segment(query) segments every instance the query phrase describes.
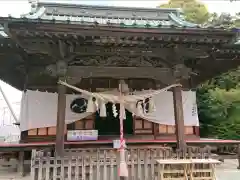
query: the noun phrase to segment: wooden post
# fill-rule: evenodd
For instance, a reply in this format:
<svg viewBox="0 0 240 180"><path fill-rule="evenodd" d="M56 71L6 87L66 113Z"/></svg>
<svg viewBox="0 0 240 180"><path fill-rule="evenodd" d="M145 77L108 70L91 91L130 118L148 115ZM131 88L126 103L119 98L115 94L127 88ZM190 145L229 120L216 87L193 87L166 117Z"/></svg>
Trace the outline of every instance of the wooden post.
<svg viewBox="0 0 240 180"><path fill-rule="evenodd" d="M240 169L240 143L238 146L238 169Z"/></svg>
<svg viewBox="0 0 240 180"><path fill-rule="evenodd" d="M66 100L66 88L64 85L58 84L58 98L57 113L57 117L56 136L56 156L61 156L62 158L64 151L64 146L65 136L64 132L65 128L65 118ZM66 67L66 63L63 61L59 61L58 66L58 74L59 80L65 81Z"/></svg>
<svg viewBox="0 0 240 180"><path fill-rule="evenodd" d="M177 145L178 149L182 151L185 150L186 145L185 141L184 126L184 118L183 111L182 94L182 90L181 86L178 86L173 88L173 97L174 109L175 123L176 131Z"/></svg>
<svg viewBox="0 0 240 180"><path fill-rule="evenodd" d="M124 86L124 81L121 80L119 84L119 89L120 109L119 122L120 120L120 146L119 150L120 154L119 174L121 180L127 179L125 178L128 177L128 171L125 156L125 149L124 145L125 139L124 140L123 121L125 112L125 108L123 104L122 97L125 92L124 91L123 84Z"/></svg>
<svg viewBox="0 0 240 180"><path fill-rule="evenodd" d="M21 177L24 177L25 176L24 165L24 151L20 151L18 155L18 165L17 170Z"/></svg>

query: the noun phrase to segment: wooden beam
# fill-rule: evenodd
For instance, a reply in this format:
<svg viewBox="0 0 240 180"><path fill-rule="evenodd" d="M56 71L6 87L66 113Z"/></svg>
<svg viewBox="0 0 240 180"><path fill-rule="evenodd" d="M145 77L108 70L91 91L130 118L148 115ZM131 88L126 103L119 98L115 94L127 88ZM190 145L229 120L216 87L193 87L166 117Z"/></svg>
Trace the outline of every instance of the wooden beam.
<svg viewBox="0 0 240 180"><path fill-rule="evenodd" d="M68 66L67 76L72 77L90 78L94 78L98 77L105 78L121 79L138 78L152 79L161 81L164 84L170 84L173 82L174 78L172 72L170 68L163 68L143 67L105 67L85 66Z"/></svg>
<svg viewBox="0 0 240 180"><path fill-rule="evenodd" d="M82 45L84 46L78 45L80 46L76 46L74 50L76 55L84 56L89 55L96 55L103 56L112 55L131 56L138 56L157 57L161 57L164 59L166 59L167 53L168 55L171 49L169 48L155 47L133 47L129 46L129 47L114 46L109 47L105 46L91 45Z"/></svg>
<svg viewBox="0 0 240 180"><path fill-rule="evenodd" d="M174 111L176 128L177 146L181 151L184 151L186 146L185 138L184 125L183 105L182 100L182 88L179 86L173 88L173 95Z"/></svg>
<svg viewBox="0 0 240 180"><path fill-rule="evenodd" d="M71 35L94 36L102 36L125 37L133 37L135 36L149 38L155 38L160 39L166 41L172 42L172 40L179 40L175 42L180 43L184 42L184 39L179 39L179 36L184 36L188 35L186 39L190 39L184 43L188 42L192 43L192 41L199 42L205 44L205 43L218 44L226 44L232 41L235 37L234 32L230 32L215 30L217 31L198 30L194 30L187 31L180 29L173 29L175 28L169 29L161 28L157 29L139 28L123 28L118 26L111 25L110 29L108 25L96 27L91 25L56 24L53 26L50 24L36 23L34 26L25 24L23 25L19 23L11 24L11 29L19 33L27 33L27 31L32 32L32 31L40 33L44 33L48 32L50 34L55 34L57 33L62 34L67 33L68 35L73 34ZM203 38L203 34L209 38Z"/></svg>

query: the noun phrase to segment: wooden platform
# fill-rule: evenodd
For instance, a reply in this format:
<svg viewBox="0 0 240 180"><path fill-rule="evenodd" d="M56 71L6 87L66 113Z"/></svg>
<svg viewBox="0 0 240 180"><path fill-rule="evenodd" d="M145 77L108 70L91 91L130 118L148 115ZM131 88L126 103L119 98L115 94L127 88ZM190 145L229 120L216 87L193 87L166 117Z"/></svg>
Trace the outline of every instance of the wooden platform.
<svg viewBox="0 0 240 180"><path fill-rule="evenodd" d="M215 166L221 163L220 161L213 159L208 159L165 159L155 160L158 162L159 166L158 173L160 173L160 180L164 180L173 179L174 176L174 180L187 180L185 179L192 180L201 180L205 179L212 180L216 180Z"/></svg>

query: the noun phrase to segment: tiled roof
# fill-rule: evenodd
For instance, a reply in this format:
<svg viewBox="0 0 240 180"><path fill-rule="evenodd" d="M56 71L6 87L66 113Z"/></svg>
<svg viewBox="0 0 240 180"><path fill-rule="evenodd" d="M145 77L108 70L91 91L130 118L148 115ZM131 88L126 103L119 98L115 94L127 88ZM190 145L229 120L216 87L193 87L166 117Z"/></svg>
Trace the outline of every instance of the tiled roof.
<svg viewBox="0 0 240 180"><path fill-rule="evenodd" d="M149 8L134 8L120 7L98 6L92 6L67 4L51 3L37 3L32 5L32 12L28 14L20 16L25 19L34 20L54 21L57 23L64 23L77 24L81 23L105 25L110 24L128 27L142 28L145 27L152 28L156 28L173 27L171 26L180 27L186 27L193 28L199 25L188 22L181 18L181 11L178 9L171 9Z"/></svg>
<svg viewBox="0 0 240 180"><path fill-rule="evenodd" d="M240 45L240 37L235 44L238 45Z"/></svg>

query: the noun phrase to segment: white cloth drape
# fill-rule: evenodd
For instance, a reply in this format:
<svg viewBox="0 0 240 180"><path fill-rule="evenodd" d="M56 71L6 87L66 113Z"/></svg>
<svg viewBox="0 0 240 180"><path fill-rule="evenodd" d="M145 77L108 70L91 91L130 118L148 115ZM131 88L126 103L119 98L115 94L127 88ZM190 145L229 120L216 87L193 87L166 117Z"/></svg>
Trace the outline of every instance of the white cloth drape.
<svg viewBox="0 0 240 180"><path fill-rule="evenodd" d="M58 100L57 93L49 93L45 92L33 91L27 90L23 95L21 106L20 121L20 127L21 131L24 131L30 129L46 127L56 126L57 112L57 102ZM68 94L66 97L66 114L65 118L66 124L72 123L73 122L84 118L90 115L92 114L87 112L79 114L77 113L72 112L70 108L70 105L73 100L77 98L82 97L81 95L76 95Z"/></svg>
<svg viewBox="0 0 240 180"><path fill-rule="evenodd" d="M57 93L53 93L34 91L28 90L23 94L21 106L20 121L20 127L21 131L37 128L56 126L57 112ZM172 92L165 91L159 94L155 95L153 99L156 107L156 111L148 114L145 114L143 118L150 121L161 124L170 125L175 125L174 115L173 100L173 96ZM186 126L199 126L199 122L198 117L196 101L196 93L192 91L183 91L183 95L182 97L183 101L184 117L184 121ZM91 113L82 113L80 114L72 112L70 108L70 105L73 100L80 97L88 99L89 98L82 95L78 95L66 94L66 124L79 120L91 115ZM124 103L125 108L132 112L136 115L141 116L137 112L136 106L126 103ZM117 94L117 90L112 90L114 91L103 92L103 94ZM138 95L140 94L149 93L149 91L140 91L138 92L134 92L134 94Z"/></svg>

